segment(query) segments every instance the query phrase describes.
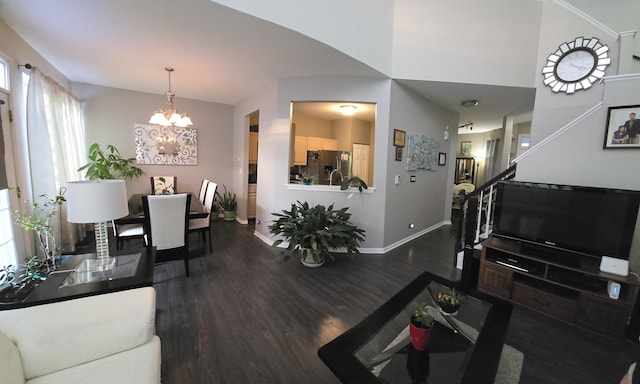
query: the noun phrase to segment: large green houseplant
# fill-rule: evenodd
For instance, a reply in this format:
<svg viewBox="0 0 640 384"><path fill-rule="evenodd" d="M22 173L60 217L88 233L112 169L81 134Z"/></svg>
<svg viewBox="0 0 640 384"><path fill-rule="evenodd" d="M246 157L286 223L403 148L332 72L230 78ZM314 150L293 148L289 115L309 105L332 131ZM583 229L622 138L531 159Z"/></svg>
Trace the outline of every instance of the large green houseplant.
<svg viewBox="0 0 640 384"><path fill-rule="evenodd" d="M110 179L121 178L127 180L132 180L142 175L144 171L134 165L135 158L127 158L123 157L115 146L111 145L106 145L106 151L103 151L99 144L94 143L89 147L88 154L89 162L77 170L80 171L85 171L85 177L90 180L105 179Z"/></svg>
<svg viewBox="0 0 640 384"><path fill-rule="evenodd" d="M302 263L308 266L321 266L327 258L333 259L332 250L345 249L350 254L359 252L358 246L364 239L365 231L350 222L351 213L347 213L348 207L335 210L333 204L327 207L321 205L311 206L306 202L298 201L291 205L291 210L284 210L280 213L271 213L277 218L268 227L269 232L274 235L283 237L274 242L273 246L277 247L284 241L288 241L288 247L279 254L278 261L283 262L288 260L293 256L300 255Z"/></svg>

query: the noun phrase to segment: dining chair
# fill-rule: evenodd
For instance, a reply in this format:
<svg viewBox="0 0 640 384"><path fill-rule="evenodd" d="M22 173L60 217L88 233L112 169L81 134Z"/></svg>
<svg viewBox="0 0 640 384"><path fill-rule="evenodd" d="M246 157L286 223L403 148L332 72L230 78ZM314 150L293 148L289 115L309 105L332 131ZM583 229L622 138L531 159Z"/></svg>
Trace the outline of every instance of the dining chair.
<svg viewBox="0 0 640 384"><path fill-rule="evenodd" d="M177 176L150 176L152 194L157 195L177 194Z"/></svg>
<svg viewBox="0 0 640 384"><path fill-rule="evenodd" d="M206 179L202 179L201 185L198 197L199 201L204 205L205 198L206 194L206 191L210 181Z"/></svg>
<svg viewBox="0 0 640 384"><path fill-rule="evenodd" d="M126 240L128 241L132 239L144 239L144 229L143 224L119 224L113 219L112 224L114 236L116 240L116 249L119 250L123 248L124 242Z"/></svg>
<svg viewBox="0 0 640 384"><path fill-rule="evenodd" d="M145 232L147 235L147 246L156 247L156 262L163 262L175 260L184 260L186 276L189 277L189 244L188 240L189 230L189 210L191 194L175 194L173 195L150 195L142 197L143 207L145 216L144 221Z"/></svg>
<svg viewBox="0 0 640 384"><path fill-rule="evenodd" d="M211 232L212 214L217 214L218 211L214 205L215 201L215 195L217 187L217 184L209 181L207 187L203 204L208 212L209 213L207 217L194 219L189 220L189 233L200 233L205 243L207 239L207 232L209 235L209 244L210 252L212 252L212 234Z"/></svg>

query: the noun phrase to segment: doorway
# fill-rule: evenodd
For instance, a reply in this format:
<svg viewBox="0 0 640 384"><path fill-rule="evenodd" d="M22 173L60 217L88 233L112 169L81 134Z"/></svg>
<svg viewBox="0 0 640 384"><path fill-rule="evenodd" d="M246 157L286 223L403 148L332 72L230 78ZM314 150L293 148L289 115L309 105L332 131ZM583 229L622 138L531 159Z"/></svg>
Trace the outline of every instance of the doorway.
<svg viewBox="0 0 640 384"><path fill-rule="evenodd" d="M248 177L247 181L248 185L247 190L247 219L255 219L256 215L257 189L259 141L259 111L255 111L248 116L249 125L248 156Z"/></svg>
<svg viewBox="0 0 640 384"><path fill-rule="evenodd" d="M352 163L352 175L360 177L367 185L370 185L369 168L369 156L370 146L365 144L360 144L354 143L352 149L353 156Z"/></svg>

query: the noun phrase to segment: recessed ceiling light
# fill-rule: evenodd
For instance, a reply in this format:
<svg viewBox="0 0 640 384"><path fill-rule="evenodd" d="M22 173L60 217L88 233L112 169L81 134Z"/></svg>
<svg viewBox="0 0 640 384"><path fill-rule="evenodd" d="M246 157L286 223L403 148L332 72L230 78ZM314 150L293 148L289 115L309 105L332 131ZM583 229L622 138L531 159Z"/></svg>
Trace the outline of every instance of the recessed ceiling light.
<svg viewBox="0 0 640 384"><path fill-rule="evenodd" d="M357 109L358 108L354 105L341 105L340 108L341 113L346 116L350 116L354 115Z"/></svg>
<svg viewBox="0 0 640 384"><path fill-rule="evenodd" d="M474 99L469 99L461 102L461 106L466 107L473 107L479 105L479 101Z"/></svg>

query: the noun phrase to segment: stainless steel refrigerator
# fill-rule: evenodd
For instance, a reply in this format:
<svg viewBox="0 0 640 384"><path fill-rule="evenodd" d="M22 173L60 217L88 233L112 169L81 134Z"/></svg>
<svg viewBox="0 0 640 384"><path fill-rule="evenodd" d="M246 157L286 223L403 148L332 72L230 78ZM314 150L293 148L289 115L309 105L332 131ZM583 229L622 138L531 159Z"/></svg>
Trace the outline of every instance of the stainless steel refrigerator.
<svg viewBox="0 0 640 384"><path fill-rule="evenodd" d="M327 185L340 185L342 181L351 177L351 165L352 157L350 152L342 151L336 151L323 150L319 151L307 151L307 163L308 173L315 178L316 184Z"/></svg>

